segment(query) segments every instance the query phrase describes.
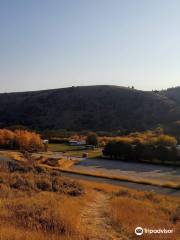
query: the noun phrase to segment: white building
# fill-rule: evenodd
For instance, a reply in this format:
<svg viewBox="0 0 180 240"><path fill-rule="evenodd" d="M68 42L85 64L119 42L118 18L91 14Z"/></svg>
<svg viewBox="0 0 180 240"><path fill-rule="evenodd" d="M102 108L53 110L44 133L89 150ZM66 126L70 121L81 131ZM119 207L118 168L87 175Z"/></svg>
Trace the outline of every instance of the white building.
<svg viewBox="0 0 180 240"><path fill-rule="evenodd" d="M71 146L81 146L86 144L86 142L84 141L70 140L69 143Z"/></svg>

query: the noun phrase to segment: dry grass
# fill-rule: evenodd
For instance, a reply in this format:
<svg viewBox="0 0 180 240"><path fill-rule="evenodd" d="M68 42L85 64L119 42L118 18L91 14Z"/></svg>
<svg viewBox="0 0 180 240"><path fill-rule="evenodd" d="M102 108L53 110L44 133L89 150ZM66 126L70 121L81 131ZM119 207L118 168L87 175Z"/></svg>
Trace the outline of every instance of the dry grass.
<svg viewBox="0 0 180 240"><path fill-rule="evenodd" d="M23 154L17 151L5 150L7 151L0 151L0 154L3 156L8 157L14 160L19 161L25 161Z"/></svg>
<svg viewBox="0 0 180 240"><path fill-rule="evenodd" d="M52 193L46 192L42 192L35 196L15 199L6 201L3 205L0 216L1 216L1 222L4 219L14 222L17 227L22 228L38 231L47 232L55 234L66 234L73 235L78 233L78 202L69 198L65 196L58 196Z"/></svg>
<svg viewBox="0 0 180 240"><path fill-rule="evenodd" d="M121 230L122 236L126 236L129 240L136 239L134 235L134 228L138 225L145 227L164 227L176 229L176 234L173 239L178 239L179 219L179 199L175 197L162 196L151 192L139 192L135 190L128 190L122 187L99 183L84 181L86 180L75 181L60 177L60 172L50 167L46 168L39 166L29 167L20 160L12 163L16 166L13 168L9 169L9 165L0 165L0 240L90 240L90 237L86 230L86 226L81 225L81 214L84 207L92 204L86 204L93 202L98 192L107 196L108 201L106 211L106 219L110 219L111 228Z"/></svg>
<svg viewBox="0 0 180 240"><path fill-rule="evenodd" d="M131 239L135 239L132 237L135 237L134 230L138 225L144 228L155 229L162 228L172 229L176 232L170 236L170 239L178 239L180 232L179 230L180 224L178 216L179 206L180 203L178 199L170 197L165 196L161 196L151 192L134 192L126 190L122 190L117 192L112 196L110 206L108 213L110 217L112 225L116 228L120 229L120 231ZM140 239L151 239L157 237L157 239L165 239L166 235L161 234L158 238L157 235L151 236L146 235Z"/></svg>
<svg viewBox="0 0 180 240"><path fill-rule="evenodd" d="M55 167L63 169L67 169L69 168L78 162L78 160L66 159L61 158L63 159L61 159L51 158L45 157L47 158L44 158L40 161L38 162L43 165L47 165L51 167Z"/></svg>
<svg viewBox="0 0 180 240"><path fill-rule="evenodd" d="M180 233L180 199L177 197L157 194L153 192L144 192L108 184L104 183L89 182L84 180L79 180L86 190L90 191L93 189L96 191L98 191L110 196L109 208L107 208L106 215L109 223L110 218L110 223L113 228L121 232L122 239L126 239L130 240L139 239L139 237L135 236L134 231L137 226L140 226L144 228L155 229L162 228L172 229L176 232L174 234L169 236L165 235L159 235L161 236L154 235L148 236L146 233L145 237L141 237L141 239L147 239L151 240L158 239L164 240L165 239L174 240L179 239Z"/></svg>
<svg viewBox="0 0 180 240"><path fill-rule="evenodd" d="M25 240L23 239L33 240L37 239L41 240L46 239L86 239L81 230L79 226L79 218L80 202L75 200L75 201L65 196L61 197L57 197L52 192L51 194L46 192L32 197L18 198L13 200L9 200L5 202L1 202L0 225L0 229L2 229L0 235L0 239L5 240L13 239L21 240L19 239ZM9 223L8 229L4 226Z"/></svg>
<svg viewBox="0 0 180 240"><path fill-rule="evenodd" d="M31 168L28 172L20 170L19 172L19 168L15 168L13 172L9 170L8 166L3 165L0 169L0 240L42 240L50 239L54 240L58 239L69 240L71 239L84 240L88 238L79 224L81 208L84 204L85 196L83 187L77 182L60 177L58 172L45 170L39 167ZM24 167L22 164L22 170Z"/></svg>
<svg viewBox="0 0 180 240"><path fill-rule="evenodd" d="M0 228L2 230L0 234L0 239L4 240L15 239L20 240L29 239L33 240L38 239L40 240L45 239L87 239L79 225L79 219L80 209L83 202L78 199L71 199L70 197L62 196L57 196L53 193L44 192L31 197L27 196L20 196L13 199L8 199L1 200L0 213ZM4 225L11 224L8 228Z"/></svg>

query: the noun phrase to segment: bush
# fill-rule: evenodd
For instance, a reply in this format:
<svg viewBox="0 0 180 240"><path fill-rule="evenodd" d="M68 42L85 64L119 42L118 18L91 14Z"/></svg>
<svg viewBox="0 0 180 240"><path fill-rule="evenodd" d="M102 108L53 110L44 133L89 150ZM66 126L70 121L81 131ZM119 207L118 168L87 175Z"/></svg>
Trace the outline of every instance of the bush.
<svg viewBox="0 0 180 240"><path fill-rule="evenodd" d="M24 131L20 130L16 130L15 133L15 145L16 145L18 149L23 150L29 151L34 152L32 151L42 150L43 148L43 144L39 134L37 134L33 132Z"/></svg>
<svg viewBox="0 0 180 240"><path fill-rule="evenodd" d="M30 132L26 130L17 130L14 132L11 131L6 129L0 129L0 148L7 149L17 149L23 151L32 151L30 152L41 150L43 149L43 144L40 135L35 133L36 132Z"/></svg>
<svg viewBox="0 0 180 240"><path fill-rule="evenodd" d="M14 132L11 131L6 129L0 129L0 147L3 148L13 148L13 147L15 143L15 136Z"/></svg>
<svg viewBox="0 0 180 240"><path fill-rule="evenodd" d="M96 133L92 132L88 134L86 140L86 144L89 145L97 146L98 144L98 137Z"/></svg>
<svg viewBox="0 0 180 240"><path fill-rule="evenodd" d="M8 168L10 172L19 172L26 173L32 170L32 168L28 166L24 166L21 164L15 161L12 161L8 162Z"/></svg>
<svg viewBox="0 0 180 240"><path fill-rule="evenodd" d="M36 184L38 189L42 190L43 191L52 191L52 185L50 180L48 179L43 178L43 179L38 181Z"/></svg>
<svg viewBox="0 0 180 240"><path fill-rule="evenodd" d="M40 166L35 166L34 168L34 172L37 173L44 173L45 174L46 173L46 169Z"/></svg>
<svg viewBox="0 0 180 240"><path fill-rule="evenodd" d="M64 180L58 177L55 177L52 182L52 189L54 192L58 192L63 193L67 195L74 196L74 197L82 195L84 192L84 190L82 186L77 182L70 180Z"/></svg>
<svg viewBox="0 0 180 240"><path fill-rule="evenodd" d="M127 160L128 160L132 159L133 153L133 149L131 144L120 141L119 142L111 141L113 142L109 142L105 147L103 151L103 153L105 156L109 156L116 159Z"/></svg>
<svg viewBox="0 0 180 240"><path fill-rule="evenodd" d="M29 179L27 179L23 177L20 175L14 175L11 181L10 186L12 188L18 189L20 190L27 191L34 188L34 182Z"/></svg>

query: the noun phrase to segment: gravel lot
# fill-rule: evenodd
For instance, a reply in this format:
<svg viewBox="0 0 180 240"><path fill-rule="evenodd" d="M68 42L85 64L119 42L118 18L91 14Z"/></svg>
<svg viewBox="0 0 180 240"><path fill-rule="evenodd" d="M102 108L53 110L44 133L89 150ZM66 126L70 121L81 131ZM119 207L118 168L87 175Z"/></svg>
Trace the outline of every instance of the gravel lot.
<svg viewBox="0 0 180 240"><path fill-rule="evenodd" d="M110 175L115 176L121 175L122 176L134 176L139 178L154 179L158 179L162 181L176 181L180 182L180 168L178 167L174 167L157 165L141 163L128 163L120 161L113 160L95 159L85 159L87 160L82 160L77 164L73 167L73 169L80 170L85 170L89 172L99 172Z"/></svg>

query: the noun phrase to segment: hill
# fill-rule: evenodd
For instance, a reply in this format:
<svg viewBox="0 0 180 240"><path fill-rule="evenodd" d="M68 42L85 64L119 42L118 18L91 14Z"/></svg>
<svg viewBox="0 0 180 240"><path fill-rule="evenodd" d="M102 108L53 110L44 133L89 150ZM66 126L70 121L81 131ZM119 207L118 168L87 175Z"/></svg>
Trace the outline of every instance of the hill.
<svg viewBox="0 0 180 240"><path fill-rule="evenodd" d="M170 88L164 91L161 91L161 94L167 97L177 103L180 104L180 87L176 87L174 88Z"/></svg>
<svg viewBox="0 0 180 240"><path fill-rule="evenodd" d="M157 124L167 124L180 119L180 109L179 100L176 101L169 92L159 92L159 93L143 91L128 88L113 86L89 86L85 87L74 87L51 90L16 93L8 93L0 94L0 127L19 124L28 126L33 128L44 129L59 129L82 130L106 130L106 131L122 129L135 130L142 130L151 128L157 126Z"/></svg>

